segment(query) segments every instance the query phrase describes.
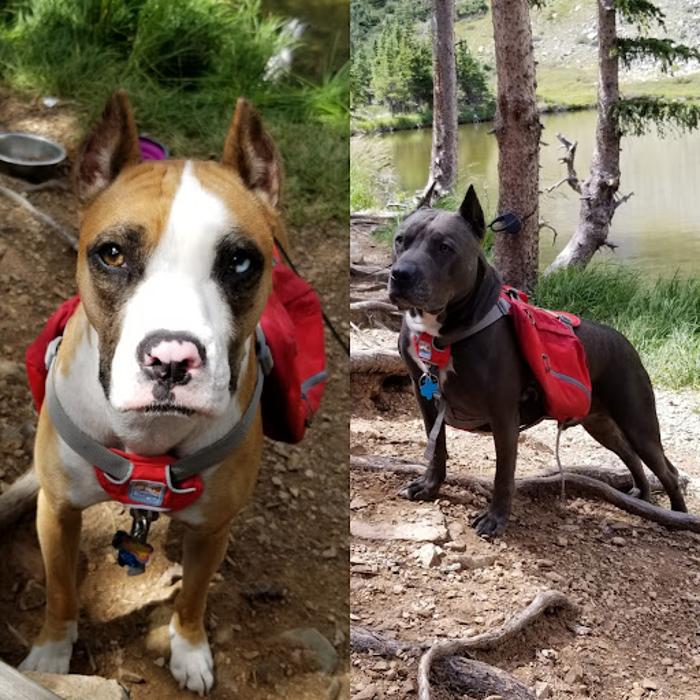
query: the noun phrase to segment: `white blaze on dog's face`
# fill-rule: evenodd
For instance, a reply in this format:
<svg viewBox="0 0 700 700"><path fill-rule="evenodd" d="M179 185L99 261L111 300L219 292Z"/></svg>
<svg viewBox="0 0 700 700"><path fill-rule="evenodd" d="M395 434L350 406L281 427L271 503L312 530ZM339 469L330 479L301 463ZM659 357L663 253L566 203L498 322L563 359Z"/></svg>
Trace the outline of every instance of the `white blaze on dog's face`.
<svg viewBox="0 0 700 700"><path fill-rule="evenodd" d="M275 209L280 188L281 170L278 153L249 104L240 100L226 141L222 163L190 161L138 162L138 139L129 103L124 93L116 93L109 102L102 119L86 142L77 167L77 189L86 205L82 213L78 269L78 285L86 312L99 337L99 378L108 399L116 410L161 414L165 413L220 415L226 410L237 382L245 348L266 303L271 284L272 243L281 225Z"/></svg>

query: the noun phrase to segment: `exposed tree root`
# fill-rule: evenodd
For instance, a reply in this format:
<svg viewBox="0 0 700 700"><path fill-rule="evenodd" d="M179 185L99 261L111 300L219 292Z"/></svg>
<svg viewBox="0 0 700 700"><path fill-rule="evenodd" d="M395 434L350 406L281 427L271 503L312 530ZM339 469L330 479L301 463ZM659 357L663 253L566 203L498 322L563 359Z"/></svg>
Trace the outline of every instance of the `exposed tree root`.
<svg viewBox="0 0 700 700"><path fill-rule="evenodd" d="M499 627L471 637L457 640L444 640L433 643L410 643L384 637L369 629L355 626L351 627L350 647L353 651L364 653L371 652L385 656L414 656L422 652L418 672L418 700L431 700L430 681L431 672L434 668L439 682L456 688L461 693L472 693L484 697L488 695L499 695L505 700L535 700L532 691L506 672L486 664L462 657L470 652L494 649L509 640L535 621L548 609L565 608L576 611L576 607L568 597L554 589L538 593L530 604Z"/></svg>
<svg viewBox="0 0 700 700"><path fill-rule="evenodd" d="M700 518L694 515L666 509L644 501L622 492L599 478L578 473L567 467L564 476L567 495L591 497L603 500L627 512L671 529L684 530L700 533ZM426 467L378 455L350 456L350 467L390 471L396 473L421 474ZM561 486L561 479L559 474L536 477L521 478L514 480L517 494L529 496L534 498L559 494ZM465 477L447 478L446 483L450 483L490 495L491 485L487 480Z"/></svg>

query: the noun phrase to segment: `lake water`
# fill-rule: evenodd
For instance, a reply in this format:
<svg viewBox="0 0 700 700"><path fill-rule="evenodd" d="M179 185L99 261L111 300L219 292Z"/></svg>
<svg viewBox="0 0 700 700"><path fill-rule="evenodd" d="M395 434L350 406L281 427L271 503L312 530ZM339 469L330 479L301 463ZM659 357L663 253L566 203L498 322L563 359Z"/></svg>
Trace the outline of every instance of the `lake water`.
<svg viewBox="0 0 700 700"><path fill-rule="evenodd" d="M700 274L700 132L682 135L671 134L662 139L655 132L641 137L627 137L623 140L621 158L621 193L633 191L635 195L616 211L609 240L619 245L614 254L606 250L597 252L596 261L619 261L656 274ZM541 190L563 178L566 169L558 160L562 153L555 133L560 132L578 142L576 169L581 180L587 176L592 156L596 115L594 110L543 115L541 119L544 126L541 153ZM459 170L460 192L470 183L475 184L487 216L495 212L498 198L497 173L498 150L495 136L489 132L493 124L461 125L459 132ZM422 129L375 136L389 148L399 187L408 192L424 187L427 178L431 141L430 129ZM569 239L578 221L579 206L578 195L565 184L552 193L541 195L540 216L557 229L559 235L553 246L551 231L541 230L541 265L548 264Z"/></svg>

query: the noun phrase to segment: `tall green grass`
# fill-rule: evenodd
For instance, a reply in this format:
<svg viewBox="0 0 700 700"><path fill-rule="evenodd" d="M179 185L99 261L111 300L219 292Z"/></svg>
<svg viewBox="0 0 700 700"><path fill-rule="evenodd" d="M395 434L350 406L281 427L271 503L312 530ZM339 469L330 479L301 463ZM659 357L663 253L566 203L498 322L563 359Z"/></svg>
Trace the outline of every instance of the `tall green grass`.
<svg viewBox="0 0 700 700"><path fill-rule="evenodd" d="M309 212L320 219L347 217L347 69L343 69L315 83L291 75L273 83L264 79L268 59L282 49L300 49L283 29L285 19L263 14L259 0L10 0L4 5L4 22L0 22L0 79L14 88L44 95L51 94L78 102L86 123L100 112L108 95L119 87L129 91L141 128L167 143L173 155L211 156L219 154L237 96L246 96L257 105L281 146L287 173L287 206L293 224L307 224Z"/></svg>
<svg viewBox="0 0 700 700"><path fill-rule="evenodd" d="M355 136L350 142L350 211L358 211L376 209L385 209L389 201L397 195L395 178L391 164L390 154L387 145L376 140L370 140Z"/></svg>
<svg viewBox="0 0 700 700"><path fill-rule="evenodd" d="M533 301L539 305L547 308L568 310L588 319L607 324L622 332L637 349L653 381L671 388L700 388L700 278L673 278L648 280L636 271L617 266L598 265L583 270L575 269L565 270L540 279Z"/></svg>

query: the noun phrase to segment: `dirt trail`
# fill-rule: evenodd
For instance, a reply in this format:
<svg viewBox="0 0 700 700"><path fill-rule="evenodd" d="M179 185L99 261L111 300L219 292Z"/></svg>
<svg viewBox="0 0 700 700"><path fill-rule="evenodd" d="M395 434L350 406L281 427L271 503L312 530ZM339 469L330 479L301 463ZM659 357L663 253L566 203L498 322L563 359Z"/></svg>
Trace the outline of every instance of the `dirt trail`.
<svg viewBox="0 0 700 700"><path fill-rule="evenodd" d="M375 629L389 637L418 641L467 636L493 628L527 605L537 592L551 587L566 593L580 607L580 614L549 614L514 641L493 652L476 654L478 659L505 669L538 691L538 697L555 699L636 700L643 698L700 700L700 536L688 533L673 533L601 503L572 497L562 506L556 497L534 500L517 498L506 535L493 543L477 538L468 523L487 503L482 495L447 485L434 503L409 503L396 495L408 478L389 474L351 470L351 520L380 526L407 522L445 526L447 539L435 543L434 561L417 558L424 542L353 539L351 554L352 622ZM351 455L380 454L421 462L425 439L415 400L410 392L396 383L383 392L378 401L355 401L351 426ZM668 457L692 479L687 499L690 511L700 514L700 456L696 445L700 430L700 391L656 391L662 434ZM416 662L353 654L353 695L358 700L415 697ZM490 437L448 429L448 475L493 478L496 457ZM522 476L556 468L554 457L556 426L548 421L520 435L518 473ZM562 438L563 465L620 466L616 458L588 437L580 427L567 431ZM360 333L352 340L371 344L385 333ZM364 260L381 264L377 246L365 251ZM353 235L353 259L362 253L362 240ZM438 693L439 699L456 696Z"/></svg>
<svg viewBox="0 0 700 700"><path fill-rule="evenodd" d="M347 697L347 582L348 572L347 511L348 380L344 354L328 336L330 379L320 415L302 445L293 447L269 442L254 500L236 521L227 557L210 588L207 624L217 669L217 680L212 699L333 698ZM178 588L181 532L164 517L154 525L152 543L157 550L145 576L130 578L115 563L109 542L116 527L128 527L130 520L122 506L103 504L85 511L80 565L80 637L73 656L72 672L124 678L134 700L161 698L192 698L190 693L178 691L167 669L166 627L172 600ZM36 223L22 210L0 197L0 351L0 478L3 489L29 466L35 417L22 369L24 349L59 302L74 293L74 254L49 230ZM32 516L5 533L5 551L0 576L0 657L14 666L28 651L21 640L31 640L40 627L43 611L43 573ZM292 252L301 270L319 291L332 318L347 332L347 240L344 226L291 231ZM68 106L49 110L36 103L25 103L0 93L0 129L39 130L73 148L79 137L75 115ZM76 202L69 192L52 190L30 194L31 201L66 226L77 227ZM333 645L320 655L291 649L278 641L279 633L299 628L314 628ZM334 664L337 656L336 670L328 674L314 671L318 662ZM18 182L0 176L0 184L18 189Z"/></svg>

